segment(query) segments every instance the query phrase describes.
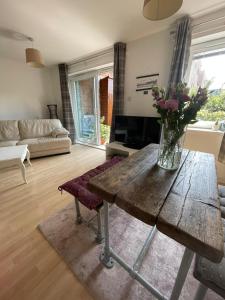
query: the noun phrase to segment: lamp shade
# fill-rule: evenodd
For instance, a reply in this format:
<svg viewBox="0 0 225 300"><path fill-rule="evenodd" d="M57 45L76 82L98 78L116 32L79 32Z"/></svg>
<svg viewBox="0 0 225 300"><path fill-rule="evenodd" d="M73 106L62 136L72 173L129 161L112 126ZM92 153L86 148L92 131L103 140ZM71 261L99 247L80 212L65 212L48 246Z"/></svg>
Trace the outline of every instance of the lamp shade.
<svg viewBox="0 0 225 300"><path fill-rule="evenodd" d="M177 12L180 8L182 6L183 0L145 0L143 10L143 14L147 19L155 21L157 20L161 20L169 17Z"/></svg>
<svg viewBox="0 0 225 300"><path fill-rule="evenodd" d="M34 48L26 48L26 63L33 67L37 68L41 68L44 67L44 63L42 59L40 51Z"/></svg>

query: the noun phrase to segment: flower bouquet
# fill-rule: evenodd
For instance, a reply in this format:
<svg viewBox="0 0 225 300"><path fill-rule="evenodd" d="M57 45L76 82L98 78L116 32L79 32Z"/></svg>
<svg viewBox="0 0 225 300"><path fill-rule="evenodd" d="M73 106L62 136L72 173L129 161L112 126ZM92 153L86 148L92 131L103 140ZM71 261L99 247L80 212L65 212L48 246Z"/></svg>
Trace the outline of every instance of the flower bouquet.
<svg viewBox="0 0 225 300"><path fill-rule="evenodd" d="M189 95L189 90L186 83L180 83L175 87L170 89L168 93L163 89L155 86L152 90L152 94L154 99L154 106L161 117L161 121L162 127L158 160L158 165L164 169L173 170L177 169L179 166L182 152L183 140L185 129L188 124L192 124L196 122L197 113L207 101L208 97L208 93L207 89L199 87L196 93Z"/></svg>

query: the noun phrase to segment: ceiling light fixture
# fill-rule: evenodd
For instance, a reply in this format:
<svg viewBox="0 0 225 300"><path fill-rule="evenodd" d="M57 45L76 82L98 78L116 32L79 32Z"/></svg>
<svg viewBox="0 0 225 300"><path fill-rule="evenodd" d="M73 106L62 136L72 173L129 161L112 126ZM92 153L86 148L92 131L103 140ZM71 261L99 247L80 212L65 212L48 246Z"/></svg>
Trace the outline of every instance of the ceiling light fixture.
<svg viewBox="0 0 225 300"><path fill-rule="evenodd" d="M32 67L36 68L40 68L44 67L44 63L40 52L38 49L33 48L33 45L34 39L30 37L27 37L27 41L28 40L32 43L32 47L30 48L26 48L25 52L26 54L26 63L30 65Z"/></svg>
<svg viewBox="0 0 225 300"><path fill-rule="evenodd" d="M166 19L176 13L180 8L182 6L183 0L145 0L144 2L143 13L144 17L148 19L153 21Z"/></svg>

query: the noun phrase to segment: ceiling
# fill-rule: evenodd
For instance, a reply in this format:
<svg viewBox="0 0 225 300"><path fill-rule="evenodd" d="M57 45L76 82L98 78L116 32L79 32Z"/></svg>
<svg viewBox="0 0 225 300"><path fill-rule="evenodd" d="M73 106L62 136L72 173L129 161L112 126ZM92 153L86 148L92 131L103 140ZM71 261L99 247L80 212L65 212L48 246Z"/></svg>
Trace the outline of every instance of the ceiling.
<svg viewBox="0 0 225 300"><path fill-rule="evenodd" d="M34 47L38 48L41 52L47 65L55 64L61 62L69 62L75 59L83 56L112 46L115 41L130 41L163 29L167 27L180 15L187 13L194 17L214 10L224 6L224 1L218 0L184 0L183 6L176 14L167 20L154 22L145 19L142 15L143 0L37 0L0 0L0 56L20 60L24 60L24 48L30 46L29 41L18 40L18 37L9 33L14 31L19 32L34 38Z"/></svg>

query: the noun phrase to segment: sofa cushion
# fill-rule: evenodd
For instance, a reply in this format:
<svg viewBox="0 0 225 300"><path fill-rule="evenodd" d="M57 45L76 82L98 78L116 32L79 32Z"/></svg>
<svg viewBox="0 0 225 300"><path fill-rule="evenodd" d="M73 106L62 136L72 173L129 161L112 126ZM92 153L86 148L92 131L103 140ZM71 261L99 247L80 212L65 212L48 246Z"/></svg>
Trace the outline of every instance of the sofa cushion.
<svg viewBox="0 0 225 300"><path fill-rule="evenodd" d="M71 140L67 137L63 138L43 137L39 138L27 139L24 139L18 142L18 145L23 145L27 144L28 146L29 151L32 152L48 151L52 149L58 149L67 147L69 148L71 144Z"/></svg>
<svg viewBox="0 0 225 300"><path fill-rule="evenodd" d="M12 140L8 141L0 141L0 147L1 147L16 146L18 142L18 140Z"/></svg>
<svg viewBox="0 0 225 300"><path fill-rule="evenodd" d="M11 140L11 141L15 140L19 140L20 139L20 135L18 125L18 121L14 120L1 120L0 123L0 141L6 141Z"/></svg>
<svg viewBox="0 0 225 300"><path fill-rule="evenodd" d="M39 119L37 120L21 120L18 122L21 139L29 139L50 136L53 130L55 129L62 128L62 125L59 119Z"/></svg>

